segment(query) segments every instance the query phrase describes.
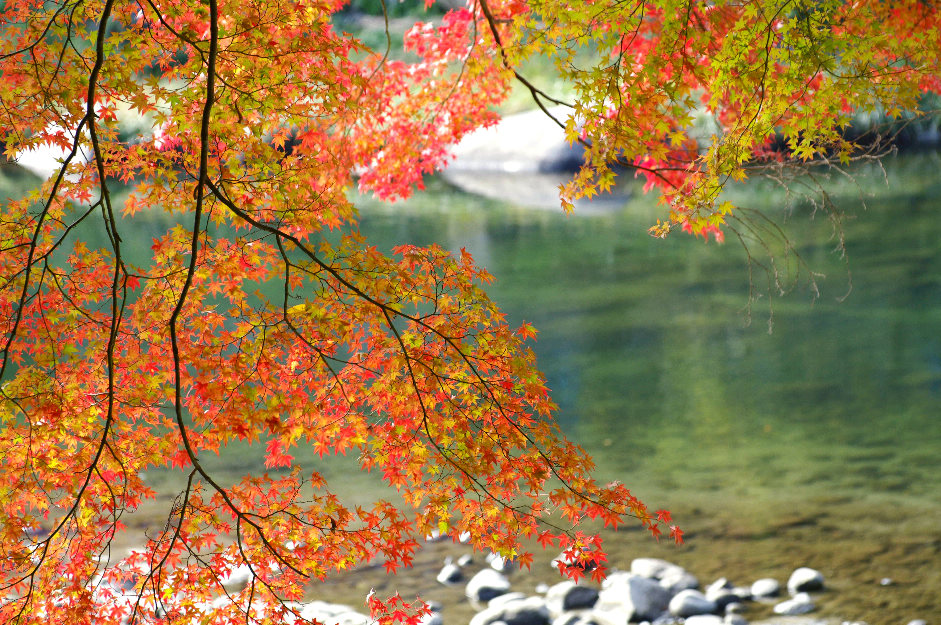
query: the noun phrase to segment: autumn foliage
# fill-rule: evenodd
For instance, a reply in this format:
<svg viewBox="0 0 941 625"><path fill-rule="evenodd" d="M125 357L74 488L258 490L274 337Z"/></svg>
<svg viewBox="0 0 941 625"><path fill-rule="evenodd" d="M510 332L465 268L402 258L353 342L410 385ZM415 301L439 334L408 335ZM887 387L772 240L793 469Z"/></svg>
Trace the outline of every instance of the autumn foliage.
<svg viewBox="0 0 941 625"><path fill-rule="evenodd" d="M6 203L0 223L0 468L0 622L212 622L278 622L308 582L380 557L390 571L408 565L423 536L437 530L527 563L526 537L569 553L571 576L582 573L579 561L605 561L599 538L578 526L589 518L613 527L630 516L653 533L682 536L665 511L651 512L622 485L595 483L590 459L551 420L553 405L531 352L532 326L510 327L483 291L490 278L468 255L406 245L384 255L359 236L348 191L354 184L383 198L403 198L448 159L449 145L489 122L515 81L526 86L540 106L554 101L518 69L532 55L550 55L577 93L566 130L586 147L586 165L562 192L563 203L607 189L618 167L631 167L661 191L668 213L657 234L676 228L719 237L731 206L717 200L724 181L743 177L756 159L850 158L855 148L841 133L854 110L916 111L920 93L939 90L939 16L929 3L913 2L537 2L478 0L407 32L405 57L368 49L332 25L338 0L7 1L0 10L0 133L9 159L39 146L57 146L66 153L60 168L34 192ZM107 550L125 515L155 494L141 475L161 465L183 469L186 482L161 531L128 557ZM399 491L401 499L351 507L314 471L300 469L301 459L349 453ZM247 475L234 486L223 484L201 462L236 440L265 445L267 473ZM144 242L127 235L128 223L153 210L170 213L178 224ZM246 564L253 574L248 589L222 602L224 575ZM399 599L373 598L370 606L389 619L406 614ZM74 233L90 226L106 233L109 245L93 250ZM128 112L149 121L146 131L127 137L117 121ZM134 192L119 206L115 189L130 182Z"/></svg>

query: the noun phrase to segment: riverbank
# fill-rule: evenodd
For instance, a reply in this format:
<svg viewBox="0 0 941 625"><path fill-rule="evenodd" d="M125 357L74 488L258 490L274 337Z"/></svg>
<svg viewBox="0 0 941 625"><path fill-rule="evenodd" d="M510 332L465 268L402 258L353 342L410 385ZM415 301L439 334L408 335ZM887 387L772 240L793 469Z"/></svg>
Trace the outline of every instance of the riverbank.
<svg viewBox="0 0 941 625"><path fill-rule="evenodd" d="M807 615L822 620L864 622L870 625L903 625L920 618L932 625L939 614L937 590L941 585L941 529L937 525L937 511L905 506L878 507L864 501L849 501L783 502L756 510L742 503L709 501L705 498L674 506L674 515L682 520L688 540L684 546L654 542L645 533L630 527L618 532L605 532L611 568L627 570L635 557L656 557L679 565L697 577L702 588L724 576L733 584L746 586L761 578L776 578L783 588L792 572L803 565L819 570L825 578L825 590L813 594L815 610ZM408 598L416 595L441 605L444 625L466 625L476 612L464 595L464 585L444 586L435 580L446 557L455 559L470 552L466 546L440 542L426 544L417 557L413 568L391 578L379 568L363 568L310 588L310 599L325 598L357 608L370 588L383 595L398 592ZM554 584L561 579L549 563L556 554L538 552L531 571L512 570L508 574L513 590L532 595L540 584ZM774 603L750 602L743 616L751 622L772 617ZM472 554L474 564L468 567L468 576L486 565L483 554Z"/></svg>
<svg viewBox="0 0 941 625"><path fill-rule="evenodd" d="M683 567L698 579L701 590L723 576L736 586L749 586L758 579L773 578L784 587L794 569L808 566L821 572L826 582L823 590L813 594L814 610L807 615L817 622L863 622L869 625L905 625L918 618L937 625L939 612L937 589L941 587L941 509L901 499L818 496L802 500L736 499L714 493L677 492L666 502L685 532L686 544L678 546L668 541L658 543L631 523L617 531L603 531L611 570L629 570L634 558L655 557ZM488 567L484 553L473 553L468 546L445 541L426 542L415 556L414 566L395 575L387 575L379 561L311 585L305 598L349 605L354 611L365 612L364 597L373 589L382 597L398 593L409 600L415 597L440 605L444 625L467 625L477 612L465 595L465 583L475 572ZM562 581L550 561L558 553L541 550L534 544L535 561L530 571L511 567L506 572L512 591L532 595L541 587ZM464 582L446 586L436 580L446 559L456 560L468 555L473 562L463 569ZM772 602L747 602L742 616L752 623L773 617L773 606L788 597L783 596ZM135 515L134 532L162 526L157 505L150 505L145 518Z"/></svg>

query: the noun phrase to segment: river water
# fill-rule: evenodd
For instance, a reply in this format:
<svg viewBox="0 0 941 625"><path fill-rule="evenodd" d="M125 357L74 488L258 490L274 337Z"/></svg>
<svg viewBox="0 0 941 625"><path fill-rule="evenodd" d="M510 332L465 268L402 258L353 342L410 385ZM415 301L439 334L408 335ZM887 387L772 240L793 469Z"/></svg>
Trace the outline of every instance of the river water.
<svg viewBox="0 0 941 625"><path fill-rule="evenodd" d="M688 566L707 583L710 575L777 576L783 580L796 565L823 569L835 591L823 607L843 616L876 623L941 614L936 592L941 580L941 155L928 151L856 171L856 183L840 177L828 187L837 205L848 213L836 235L831 221L809 203L765 183L751 183L729 191L744 206L758 208L783 227L793 247L788 256L770 233L743 246L731 232L722 246L676 233L661 241L645 234L657 215L653 199L634 194L621 207L565 216L554 210L521 208L460 193L436 180L411 201L391 207L360 197L362 232L377 246L438 243L451 250L465 248L497 278L488 292L513 322L531 321L540 332L535 348L559 409L557 417L568 434L596 458L598 478L621 480L652 507L671 509L690 539L684 548L656 545L629 532L613 536L613 551L624 567L636 555L658 555ZM231 477L262 465L263 446L255 445L217 462ZM342 488L363 493L362 480L347 460L322 470ZM769 287L765 246L772 248L786 294ZM153 483L165 493L173 492L175 473L153 474ZM839 235L845 239L845 255L836 250Z"/></svg>
<svg viewBox="0 0 941 625"><path fill-rule="evenodd" d="M746 248L731 232L722 246L679 234L658 241L645 233L658 215L653 198L635 195L619 210L589 210L566 218L557 211L524 210L436 189L398 209L366 203L362 229L377 244L437 242L453 250L465 247L497 278L489 292L513 322L531 321L540 331L535 347L567 433L595 456L599 478L621 480L651 506L671 508L691 539L684 548L650 545L648 539L615 535L610 543L621 566L637 555L656 555L682 563L708 581L722 575L744 581L768 574L783 580L797 565L821 568L834 591L821 599L824 614L885 624L941 616L941 374L941 155L929 151L854 170L855 180L836 176L825 185L842 217L839 227L808 200L757 181L729 191L745 207L759 209L782 228L793 247L789 254L760 217L751 215L773 255L785 293L769 287L766 267L772 266L761 242L745 236Z"/></svg>

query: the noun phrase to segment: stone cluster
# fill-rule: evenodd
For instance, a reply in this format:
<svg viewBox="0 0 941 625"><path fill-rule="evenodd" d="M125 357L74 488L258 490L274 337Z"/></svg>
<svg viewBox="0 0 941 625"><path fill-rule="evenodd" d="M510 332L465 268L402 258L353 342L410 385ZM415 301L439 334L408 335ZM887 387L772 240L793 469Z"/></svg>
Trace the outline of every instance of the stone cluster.
<svg viewBox="0 0 941 625"><path fill-rule="evenodd" d="M822 625L831 621L795 618L814 611L816 607L812 594L825 588L822 572L808 567L795 569L784 586L773 578L758 579L746 586L735 585L723 577L702 588L696 576L677 565L657 558L637 558L630 564L630 571L611 571L600 587L568 580L538 588L535 595L514 591L503 569L505 563L498 559L490 562L493 567L480 570L466 580L465 593L477 612L468 625L623 625L646 622L655 625L747 625L748 603L759 602L771 605L776 619L760 621L766 625L789 624ZM448 561L437 579L444 584L465 583L464 568L467 560L459 564Z"/></svg>
<svg viewBox="0 0 941 625"><path fill-rule="evenodd" d="M795 569L784 585L774 578L757 579L748 585L737 585L723 577L702 588L696 576L677 565L657 558L637 558L631 562L630 570L610 572L600 586L568 580L538 587L533 595L514 590L508 575L514 564L496 556L487 557L486 566L470 575L472 557L465 555L455 561L446 560L437 578L439 583L452 586L463 583L466 596L476 612L468 624L449 625L627 625L632 622L652 625L867 625L803 616L817 609L812 594L825 589L823 573L808 567ZM345 606L316 601L292 606L304 619L313 619L325 625L371 625L370 618ZM746 616L753 602L770 605L776 617L748 622ZM442 605L431 605L432 611L421 625L443 625ZM915 620L907 625L929 625L925 620Z"/></svg>

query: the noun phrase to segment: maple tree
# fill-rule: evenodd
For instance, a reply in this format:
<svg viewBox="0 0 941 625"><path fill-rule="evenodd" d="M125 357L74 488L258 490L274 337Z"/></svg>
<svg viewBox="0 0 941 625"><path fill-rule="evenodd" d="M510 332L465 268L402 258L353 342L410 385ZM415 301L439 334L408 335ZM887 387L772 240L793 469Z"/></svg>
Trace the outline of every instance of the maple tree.
<svg viewBox="0 0 941 625"><path fill-rule="evenodd" d="M718 238L733 206L717 200L725 180L743 178L755 161L852 157L856 148L842 133L854 110L916 111L920 93L939 90L939 16L923 2L583 2L475 0L405 34L406 57L370 50L330 21L342 0L245 1L10 0L0 12L0 127L7 157L47 144L65 150L60 168L36 190L6 203L0 224L2 359L0 363L0 622L175 622L282 621L308 581L380 556L390 570L409 564L422 536L436 530L529 563L526 537L567 551L563 573L579 576L584 562L604 563L600 538L578 528L584 518L615 525L632 516L656 536L667 527L677 541L683 536L664 510L652 513L622 485L595 483L590 458L562 435L551 419L553 405L530 348L533 327L511 328L483 291L491 277L467 255L405 245L383 255L357 234L351 184L389 199L406 197L448 159L449 147L468 132L497 120L496 108L515 82L525 86L539 106L561 102L532 83L520 69L533 55L550 55L575 94L566 131L586 146L584 167L561 191L563 205L609 188L618 166L630 166L661 192L668 216L652 230L660 236L674 227ZM179 467L186 477L163 531L124 559L105 557L125 514L155 495L142 474L157 466ZM317 471L302 471L296 456L348 453L399 491L401 499L358 508L342 501ZM233 487L220 483L202 460L237 440L262 442L270 474L248 475ZM147 243L130 239L126 224L155 209L173 214L179 223ZM380 619L410 618L399 599L370 598L370 606ZM153 121L149 130L130 138L122 134L118 113L124 109ZM228 573L245 564L252 570L247 590L229 597L221 583ZM105 230L109 245L95 250L73 236L79 225ZM113 194L121 183L134 183L132 195L119 207ZM131 264L128 253L150 247L147 263Z"/></svg>

